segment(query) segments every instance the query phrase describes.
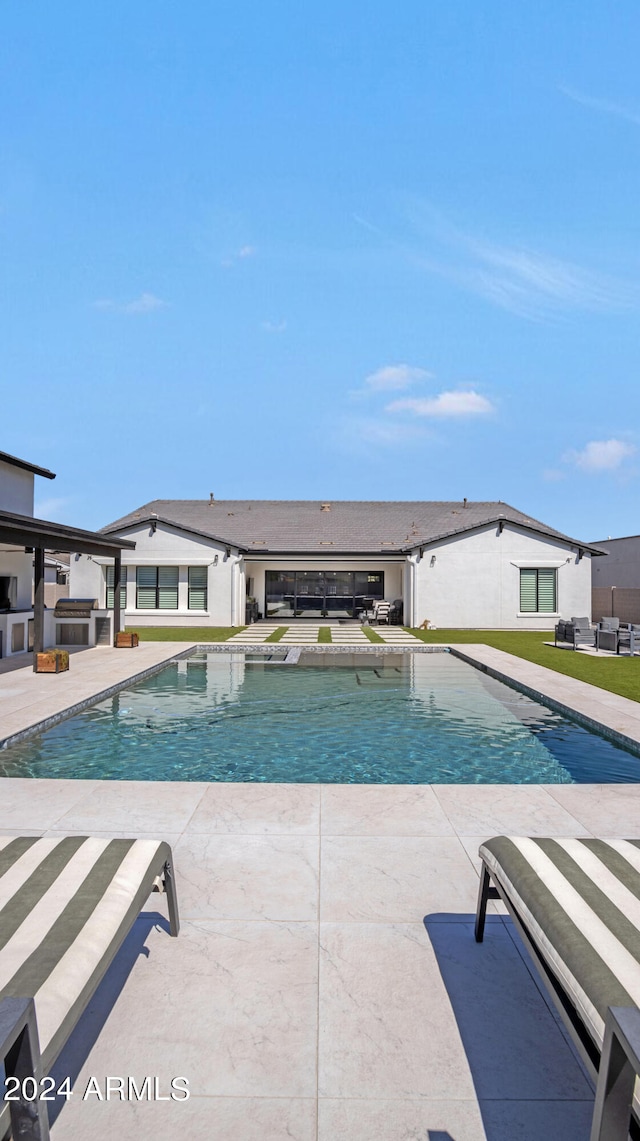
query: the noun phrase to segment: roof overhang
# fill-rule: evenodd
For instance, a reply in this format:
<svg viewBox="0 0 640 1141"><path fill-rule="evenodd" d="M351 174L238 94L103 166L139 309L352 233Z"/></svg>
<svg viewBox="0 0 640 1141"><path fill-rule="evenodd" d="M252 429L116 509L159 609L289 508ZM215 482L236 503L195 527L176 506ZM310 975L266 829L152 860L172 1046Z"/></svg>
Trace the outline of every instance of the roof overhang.
<svg viewBox="0 0 640 1141"><path fill-rule="evenodd" d="M7 453L0 451L0 461L27 471L45 478L52 479L56 478L55 474L49 470L33 464L27 461L22 460Z"/></svg>
<svg viewBox="0 0 640 1141"><path fill-rule="evenodd" d="M517 520L512 519L504 515L498 515L466 526L453 529L435 536L420 540L415 540L403 547L406 552L433 545L444 540L463 536L472 532L491 526L497 526L501 529L508 526L536 534L554 541L560 545L576 548L579 552L597 556L608 555L607 551L572 538Z"/></svg>
<svg viewBox="0 0 640 1141"><path fill-rule="evenodd" d="M125 530L133 530L141 526L150 526L155 530L158 523L188 535L193 535L221 545L225 547L233 547L243 554L247 549L233 540L228 539L186 526L168 518L152 513L128 522L120 529ZM102 530L101 534L108 535L113 533L118 528L107 527Z"/></svg>
<svg viewBox="0 0 640 1141"><path fill-rule="evenodd" d="M31 548L43 548L56 551L115 556L123 549L131 550L135 549L136 543L115 535L108 537L101 534L31 517L0 511L0 543L8 543Z"/></svg>

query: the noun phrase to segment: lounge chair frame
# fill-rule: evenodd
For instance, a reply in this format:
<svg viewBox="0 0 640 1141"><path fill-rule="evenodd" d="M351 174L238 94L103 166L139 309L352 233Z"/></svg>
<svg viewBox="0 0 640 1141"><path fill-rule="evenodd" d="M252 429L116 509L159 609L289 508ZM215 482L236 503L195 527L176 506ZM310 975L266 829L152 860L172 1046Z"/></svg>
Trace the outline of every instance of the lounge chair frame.
<svg viewBox="0 0 640 1141"><path fill-rule="evenodd" d="M6 996L0 999L0 1059L4 1064L6 1078L18 1078L22 1094L24 1079L33 1078L40 1090L40 1082L44 1075L38 1032L34 998L30 996L20 997ZM4 1138L9 1127L9 1137L26 1141L49 1141L49 1127L46 1103L36 1099L32 1102L23 1096L16 1102L0 1103L0 1138ZM166 893L170 935L176 938L179 932L179 913L171 850L168 845L162 844L156 864L151 864L143 883L148 883L150 895L154 891ZM83 1008L69 1030L65 1042L69 1038L82 1013L92 998L140 913L133 911L118 943L102 961L100 972L94 975L91 993L87 994ZM55 1061L54 1055L49 1064Z"/></svg>
<svg viewBox="0 0 640 1141"><path fill-rule="evenodd" d="M579 1054L596 1089L596 1096L590 1141L636 1141L640 1140L640 1125L631 1111L636 1076L640 1076L640 1011L637 1007L608 1008L602 1054L588 1032L575 1007L559 981L539 951L535 942L499 878L482 862L475 926L475 942L483 942L487 905L490 900L502 900Z"/></svg>

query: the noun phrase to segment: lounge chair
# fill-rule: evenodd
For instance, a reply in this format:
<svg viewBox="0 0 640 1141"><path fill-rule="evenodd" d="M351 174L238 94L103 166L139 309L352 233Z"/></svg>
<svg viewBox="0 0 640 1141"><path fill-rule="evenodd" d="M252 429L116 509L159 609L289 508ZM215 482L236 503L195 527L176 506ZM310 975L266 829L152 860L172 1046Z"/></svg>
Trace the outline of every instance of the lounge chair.
<svg viewBox="0 0 640 1141"><path fill-rule="evenodd" d="M502 898L544 983L597 1087L591 1141L627 1141L630 1129L636 1138L640 1103L633 1093L640 1071L640 840L538 839L499 836L480 846L482 869L476 921L476 940L482 943L488 899Z"/></svg>
<svg viewBox="0 0 640 1141"><path fill-rule="evenodd" d="M46 838L0 836L0 1047L7 1077L42 1079L56 1059L153 889L167 892L171 936L178 936L179 922L170 845L156 840L101 839L86 837ZM46 1140L49 1136L45 1101L29 1101L29 1082L24 1097L4 1104L0 1117L0 1138L11 1127L13 1138ZM21 1083L16 1094L25 1092Z"/></svg>

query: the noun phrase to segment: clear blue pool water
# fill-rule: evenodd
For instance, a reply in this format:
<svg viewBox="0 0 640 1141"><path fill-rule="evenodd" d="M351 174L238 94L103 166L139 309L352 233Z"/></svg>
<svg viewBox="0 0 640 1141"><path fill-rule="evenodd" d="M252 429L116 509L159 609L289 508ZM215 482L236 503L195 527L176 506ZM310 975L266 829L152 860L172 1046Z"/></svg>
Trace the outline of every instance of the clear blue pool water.
<svg viewBox="0 0 640 1141"><path fill-rule="evenodd" d="M0 751L0 774L10 776L153 780L376 783L548 783L640 781L640 759L448 654L362 655L303 655L296 666L247 660L241 653L195 655L63 722L43 734Z"/></svg>

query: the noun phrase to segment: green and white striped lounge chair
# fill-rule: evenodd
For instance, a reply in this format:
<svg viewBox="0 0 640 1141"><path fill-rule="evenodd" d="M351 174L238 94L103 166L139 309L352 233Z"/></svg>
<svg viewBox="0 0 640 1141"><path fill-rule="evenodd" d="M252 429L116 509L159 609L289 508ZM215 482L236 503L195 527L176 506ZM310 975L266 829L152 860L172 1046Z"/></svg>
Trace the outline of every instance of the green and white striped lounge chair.
<svg viewBox="0 0 640 1141"><path fill-rule="evenodd" d="M178 935L179 922L170 846L163 841L82 837L50 838L0 836L0 1063L4 1061L6 1075L41 1080L56 1059L153 889L167 893L171 936ZM46 1104L26 1098L5 1104L0 1115L0 1138L10 1127L14 1137L45 1140L49 1137Z"/></svg>
<svg viewBox="0 0 640 1141"><path fill-rule="evenodd" d="M640 1067L640 840L494 837L480 847L482 870L476 920L476 940L483 940L487 900L502 898L597 1087L591 1141L627 1141L628 1136L640 1137L640 1086L636 1081Z"/></svg>

